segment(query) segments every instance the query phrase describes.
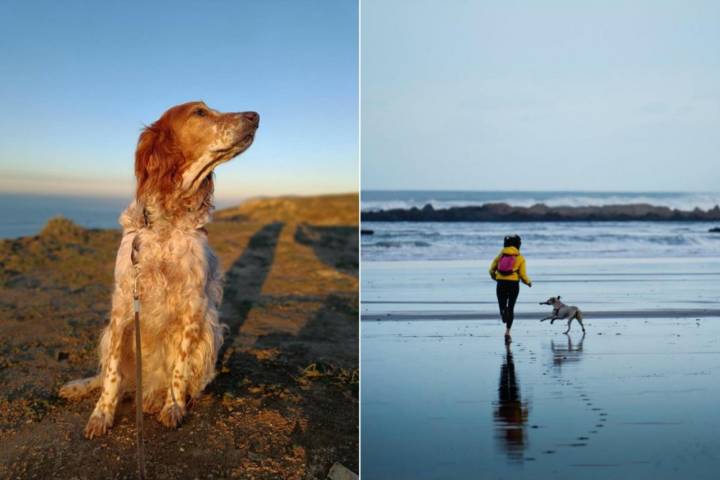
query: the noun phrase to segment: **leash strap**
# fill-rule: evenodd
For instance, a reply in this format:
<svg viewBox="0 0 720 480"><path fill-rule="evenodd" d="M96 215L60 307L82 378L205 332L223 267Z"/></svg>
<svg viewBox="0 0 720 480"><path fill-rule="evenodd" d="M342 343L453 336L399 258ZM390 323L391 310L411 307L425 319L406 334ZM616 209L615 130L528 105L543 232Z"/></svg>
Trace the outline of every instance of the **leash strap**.
<svg viewBox="0 0 720 480"><path fill-rule="evenodd" d="M135 397L136 409L136 451L138 471L138 477L142 480L146 478L145 460L144 443L144 431L142 405L143 400L142 385L142 368L141 345L140 318L140 305L138 285L138 278L140 274L140 270L138 257L139 249L139 234L136 233L132 243L131 261L135 271L133 290L134 318L136 361L136 393Z"/></svg>

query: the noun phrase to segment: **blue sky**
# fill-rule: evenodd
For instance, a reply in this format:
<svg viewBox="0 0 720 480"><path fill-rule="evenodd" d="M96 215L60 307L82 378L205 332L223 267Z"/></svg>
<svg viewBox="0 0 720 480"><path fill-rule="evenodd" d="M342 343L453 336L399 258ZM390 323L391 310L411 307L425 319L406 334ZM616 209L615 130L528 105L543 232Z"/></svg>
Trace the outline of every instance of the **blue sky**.
<svg viewBox="0 0 720 480"><path fill-rule="evenodd" d="M257 110L263 119L254 146L242 156L218 168L217 197L240 198L257 195L298 194L357 191L358 172L357 91L358 87L357 2L351 0L247 1L148 2L4 1L0 6L0 100L3 106L0 122L0 192L26 192L92 194L128 196L132 194L134 150L142 126L156 120L169 106L191 100L205 100L209 106L222 111Z"/></svg>
<svg viewBox="0 0 720 480"><path fill-rule="evenodd" d="M362 188L369 189L562 190L718 191L720 175L720 3L713 1L508 1L363 0L361 12Z"/></svg>

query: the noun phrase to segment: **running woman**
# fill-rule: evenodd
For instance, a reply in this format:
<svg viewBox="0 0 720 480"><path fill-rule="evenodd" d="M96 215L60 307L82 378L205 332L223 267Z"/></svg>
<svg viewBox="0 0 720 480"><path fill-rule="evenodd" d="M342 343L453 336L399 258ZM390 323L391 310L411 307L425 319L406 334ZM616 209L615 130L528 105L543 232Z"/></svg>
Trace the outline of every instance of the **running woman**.
<svg viewBox="0 0 720 480"><path fill-rule="evenodd" d="M526 264L525 259L520 253L521 239L517 234L504 237L504 246L499 255L494 258L489 270L490 276L497 282L496 291L501 317L506 326L505 339L508 343L511 339L511 329L514 318L514 308L519 292L519 281L525 283L528 287L532 287L532 283L526 272Z"/></svg>

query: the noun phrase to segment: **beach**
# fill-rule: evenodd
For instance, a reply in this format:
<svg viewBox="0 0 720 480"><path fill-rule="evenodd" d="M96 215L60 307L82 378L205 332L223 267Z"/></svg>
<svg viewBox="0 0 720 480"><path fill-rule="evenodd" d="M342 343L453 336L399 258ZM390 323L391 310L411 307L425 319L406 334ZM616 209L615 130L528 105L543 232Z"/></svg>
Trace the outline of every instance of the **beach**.
<svg viewBox="0 0 720 480"><path fill-rule="evenodd" d="M504 327L498 317L493 282L486 271L491 260L424 260L364 261L362 271L362 472L369 478L640 478L715 478L717 474L720 418L715 405L720 393L720 297L720 257L574 258L528 258L528 272L533 280L533 288L521 287L511 345L506 349L502 337ZM586 335L575 321L569 335L563 335L567 321L538 322L552 310L537 303L556 295L584 311Z"/></svg>
<svg viewBox="0 0 720 480"><path fill-rule="evenodd" d="M482 321L364 322L362 328L362 416L363 474L372 479L509 478L564 478L708 479L717 478L719 413L716 406L720 388L720 319L657 318L651 321L588 319L585 337L577 328L568 336L560 334L560 326L520 320L514 328L514 340L508 349L502 343L500 322Z"/></svg>
<svg viewBox="0 0 720 480"><path fill-rule="evenodd" d="M209 242L219 257L226 278L220 319L230 327L218 363L218 375L194 402L179 429L167 430L149 416L144 419L148 478L323 478L336 461L357 472L358 466L358 283L357 194L342 195L259 199L217 212L208 227ZM83 429L98 395L70 403L57 397L58 388L67 381L95 374L97 366L96 343L110 311L114 258L120 239L119 229L86 229L65 219L54 219L35 235L0 241L0 381L4 387L0 391L0 478L135 478L135 447L134 402L129 398L119 405L114 426L106 436L92 441L83 438Z"/></svg>

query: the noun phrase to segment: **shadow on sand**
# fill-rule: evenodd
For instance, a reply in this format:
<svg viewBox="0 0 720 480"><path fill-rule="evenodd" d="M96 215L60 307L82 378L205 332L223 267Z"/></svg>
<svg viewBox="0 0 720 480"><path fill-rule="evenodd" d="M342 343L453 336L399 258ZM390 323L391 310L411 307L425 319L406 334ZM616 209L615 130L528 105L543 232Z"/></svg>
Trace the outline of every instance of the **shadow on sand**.
<svg viewBox="0 0 720 480"><path fill-rule="evenodd" d="M294 239L297 243L312 247L318 259L330 267L358 277L358 255L352 252L357 252L358 246L357 226L318 226L302 224L296 228Z"/></svg>
<svg viewBox="0 0 720 480"><path fill-rule="evenodd" d="M254 304L259 298L266 279L272 267L279 238L284 226L283 222L274 222L261 227L250 239L245 250L230 267L225 274L225 283L223 297L223 302L220 309L222 321L228 325L229 331L219 355L221 359L228 347L232 345Z"/></svg>

